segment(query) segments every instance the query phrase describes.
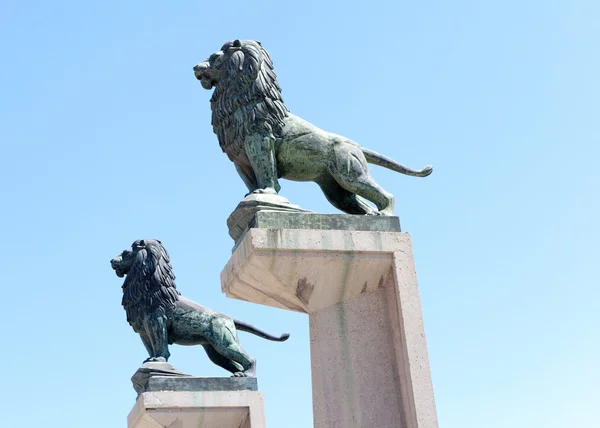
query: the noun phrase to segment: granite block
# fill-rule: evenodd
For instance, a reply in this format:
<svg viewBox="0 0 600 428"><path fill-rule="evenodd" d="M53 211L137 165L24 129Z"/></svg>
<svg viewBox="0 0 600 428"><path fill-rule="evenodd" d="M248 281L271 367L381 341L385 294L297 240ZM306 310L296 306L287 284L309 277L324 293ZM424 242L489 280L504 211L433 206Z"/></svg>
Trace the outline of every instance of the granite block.
<svg viewBox="0 0 600 428"><path fill-rule="evenodd" d="M401 232L399 218L394 216L374 216L335 214L295 213L291 212L290 213L261 211L256 213L249 228L277 229L302 229L325 230L371 231L392 232Z"/></svg>
<svg viewBox="0 0 600 428"><path fill-rule="evenodd" d="M171 377L155 376L149 378L145 386L145 392L158 391L197 391L201 392L216 391L257 391L257 378L247 377Z"/></svg>

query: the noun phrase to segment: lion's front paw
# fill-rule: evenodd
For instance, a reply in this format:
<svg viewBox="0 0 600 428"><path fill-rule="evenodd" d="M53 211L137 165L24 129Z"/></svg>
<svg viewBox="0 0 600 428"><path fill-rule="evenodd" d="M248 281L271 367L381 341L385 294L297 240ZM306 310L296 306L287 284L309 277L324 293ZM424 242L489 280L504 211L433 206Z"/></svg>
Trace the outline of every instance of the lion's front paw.
<svg viewBox="0 0 600 428"><path fill-rule="evenodd" d="M162 357L150 357L145 360L144 359L144 363L151 362L166 362L167 360L166 358Z"/></svg>
<svg viewBox="0 0 600 428"><path fill-rule="evenodd" d="M257 189L252 192L252 194L278 194L277 190L276 189L271 187L266 187L268 188L261 189Z"/></svg>

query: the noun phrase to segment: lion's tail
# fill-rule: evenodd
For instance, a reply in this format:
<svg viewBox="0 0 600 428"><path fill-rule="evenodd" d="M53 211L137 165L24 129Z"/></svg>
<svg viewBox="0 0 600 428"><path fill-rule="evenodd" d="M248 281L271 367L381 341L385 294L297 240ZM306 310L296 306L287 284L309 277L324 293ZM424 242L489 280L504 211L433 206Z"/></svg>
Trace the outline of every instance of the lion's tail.
<svg viewBox="0 0 600 428"><path fill-rule="evenodd" d="M432 173L432 166L430 165L425 166L422 170L415 170L404 166L395 161L369 149L361 148L364 154L367 162L401 173L406 175L418 177L426 177Z"/></svg>
<svg viewBox="0 0 600 428"><path fill-rule="evenodd" d="M258 329L250 324L240 321L234 319L235 326L238 330L250 333L265 339L273 341L282 342L287 340L291 336L287 333L283 333L280 337L273 336L265 332Z"/></svg>

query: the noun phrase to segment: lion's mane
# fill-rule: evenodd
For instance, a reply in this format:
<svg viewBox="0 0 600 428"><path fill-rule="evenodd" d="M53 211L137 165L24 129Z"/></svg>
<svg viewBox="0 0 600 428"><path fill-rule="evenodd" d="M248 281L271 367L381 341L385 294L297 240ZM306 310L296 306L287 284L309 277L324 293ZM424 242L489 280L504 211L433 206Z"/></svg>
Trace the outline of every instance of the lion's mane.
<svg viewBox="0 0 600 428"><path fill-rule="evenodd" d="M175 278L167 251L158 240L145 240L145 248L138 251L135 255L135 259L127 275L123 285L123 295L122 304L126 311L128 321L130 325L142 322L145 315L152 313L167 316L175 306L180 294L175 285Z"/></svg>
<svg viewBox="0 0 600 428"><path fill-rule="evenodd" d="M289 115L289 111L284 104L281 94L281 89L277 81L270 55L257 41L243 40L241 44L241 49L233 53L223 65L220 70L222 74L211 99L212 119L213 129L217 136L222 149L232 161L250 166L244 146L244 140L247 135L257 133L276 136L280 133L283 126L283 120ZM222 51L226 51L234 42L229 42L223 46Z"/></svg>

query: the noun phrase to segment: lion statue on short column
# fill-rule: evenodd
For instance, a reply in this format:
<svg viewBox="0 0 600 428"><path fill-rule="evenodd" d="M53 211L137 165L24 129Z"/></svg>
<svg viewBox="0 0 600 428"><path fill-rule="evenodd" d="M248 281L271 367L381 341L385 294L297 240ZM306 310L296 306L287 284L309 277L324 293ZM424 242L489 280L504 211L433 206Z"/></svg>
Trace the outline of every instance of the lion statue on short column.
<svg viewBox="0 0 600 428"><path fill-rule="evenodd" d="M255 359L241 348L237 334L237 330L248 332L269 340L282 342L290 338L287 333L276 338L246 323L234 319L205 307L181 296L175 285L175 278L167 252L159 240L146 239L135 241L130 248L111 260L111 265L118 277L126 277L122 287L123 291L122 303L127 315L127 321L140 336L150 356L145 361L166 362L170 356L168 344L193 345L202 345L211 361L217 365L231 372L236 377L255 376Z"/></svg>
<svg viewBox="0 0 600 428"><path fill-rule="evenodd" d="M432 166L427 166L421 170L413 170L373 151L361 147L350 139L325 131L290 113L283 101L270 56L258 41L235 40L226 43L206 60L194 67L195 76L206 90L215 89L210 101L212 112L212 124L222 149L233 163L250 193L278 193L280 189L278 178L284 178L296 181L313 181L318 184L332 205L344 212L351 214L369 214L394 215L394 199L392 195L380 187L369 174L368 162L405 174L420 177L428 176L432 171ZM361 197L375 204L377 211L364 201Z"/></svg>

